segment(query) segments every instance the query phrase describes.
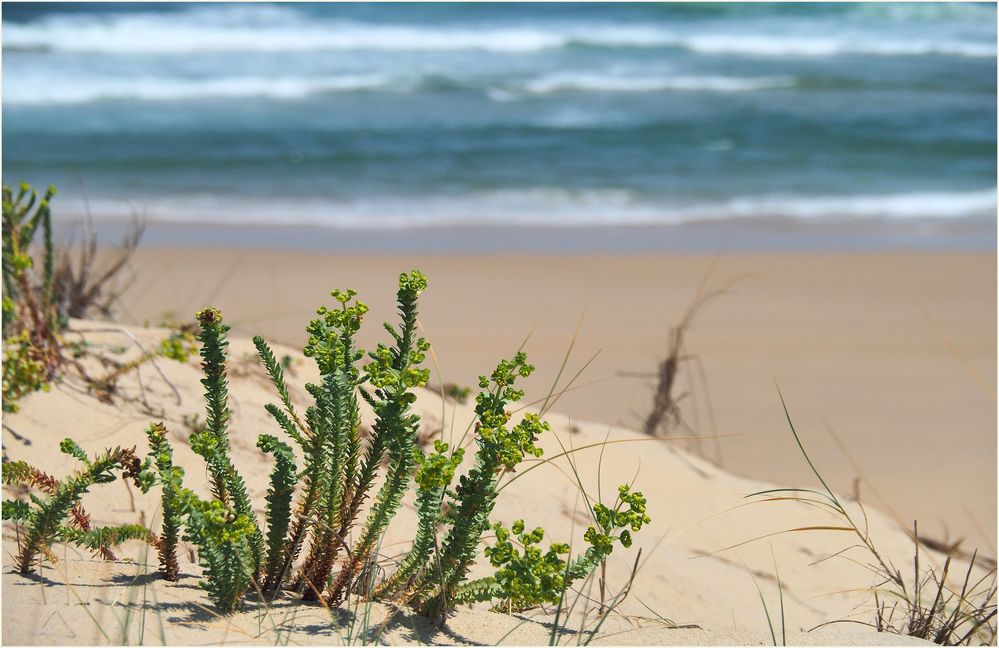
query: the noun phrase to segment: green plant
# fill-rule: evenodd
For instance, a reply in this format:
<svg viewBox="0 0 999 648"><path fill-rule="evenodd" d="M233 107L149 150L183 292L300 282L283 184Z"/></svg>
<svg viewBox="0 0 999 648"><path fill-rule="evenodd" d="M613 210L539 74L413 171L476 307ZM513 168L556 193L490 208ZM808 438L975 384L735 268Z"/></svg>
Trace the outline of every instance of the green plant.
<svg viewBox="0 0 999 648"><path fill-rule="evenodd" d="M523 391L515 388L516 378L529 376L535 368L527 362L525 353L518 352L512 360L501 361L490 377L480 376L480 392L476 398L476 442L478 446L474 464L467 474L461 477L448 506L449 512L444 520L451 526L442 543L434 565L423 570L414 582L410 599L422 613L441 617L452 604L455 592L475 558L481 536L490 527L489 518L495 503L497 482L503 473L516 467L526 455L541 456L542 450L533 444L538 435L551 428L534 414L529 413L516 425L509 427L510 414L506 409L509 404L522 399Z"/></svg>
<svg viewBox="0 0 999 648"><path fill-rule="evenodd" d="M37 391L48 391L49 387L48 372L44 361L31 342L29 334L25 331L5 340L6 348L4 352L2 376L2 395L3 411L14 413L20 410L19 401L28 394Z"/></svg>
<svg viewBox="0 0 999 648"><path fill-rule="evenodd" d="M163 423L153 423L146 432L150 447L149 456L156 469L156 474L147 468L141 475L140 482L143 492L147 492L156 480L161 485L161 501L162 531L156 543L160 565L160 571L166 580L173 581L178 580L179 568L176 551L184 511L183 484L184 471L181 467L173 465L173 451L167 440L167 431Z"/></svg>
<svg viewBox="0 0 999 648"><path fill-rule="evenodd" d="M226 374L226 356L228 326L223 323L221 313L215 308L207 308L196 314L202 329L200 333L202 365L205 376L201 381L205 387L206 415L206 429L190 436L192 449L204 458L208 467L214 496L223 506L237 516L250 520L254 529L248 536L254 562L253 575L259 575L263 543L262 534L257 527L245 481L231 462L228 426L230 415Z"/></svg>
<svg viewBox="0 0 999 648"><path fill-rule="evenodd" d="M291 519L291 508L295 485L297 481L297 470L293 451L288 445L269 435L260 435L257 445L263 452L273 454L275 458L275 466L271 475L265 514L267 522L267 552L265 575L276 574L285 564L287 548L286 539Z"/></svg>
<svg viewBox="0 0 999 648"><path fill-rule="evenodd" d="M626 548L631 547L633 541L632 533L638 531L652 520L646 512L646 500L641 492L632 492L628 485L619 485L618 490L618 499L613 510L600 503L593 504L593 515L597 525L587 528L584 538L590 545L586 552L572 563L569 568L570 579L583 578L612 552L615 539Z"/></svg>
<svg viewBox="0 0 999 648"><path fill-rule="evenodd" d="M452 481L455 471L463 459L464 451L461 447L449 454L449 445L439 440L434 442L434 452L425 458L419 450L415 454L416 461L420 464L415 480L418 486L416 501L416 507L418 515L418 526L410 552L406 555L390 578L381 583L372 595L378 598L390 598L407 589L431 556L437 536L438 526L446 521L441 514L441 504L445 495L445 491Z"/></svg>
<svg viewBox="0 0 999 648"><path fill-rule="evenodd" d="M416 388L426 385L430 371L420 368L430 345L417 335L418 297L427 285L426 277L416 270L400 275L397 296L401 324L385 326L394 343L375 347L362 371L357 364L364 355L353 343L367 309L352 290L331 292L339 307L321 309L309 325L305 354L316 361L320 383L305 385L315 403L299 413L285 381L284 366L260 336L252 340L280 401L265 408L302 453L303 467L299 472L293 447L268 434L258 437L257 447L275 457L264 519L265 536L254 515L244 481L230 459L228 393L226 376L228 328L217 310L209 308L198 313L207 418L190 437L192 449L206 460L213 498L205 501L182 486L183 471L174 466L162 423L149 428L150 460L141 478L145 488L161 483L165 526L158 542L163 574L176 576L175 540L180 529L196 545L204 573L203 586L223 613L237 610L251 588L271 597L288 588L333 607L340 606L351 592L373 599L405 600L424 613L439 615L455 604L494 599L504 606L521 608L557 599L573 580L585 577L611 552L616 541L629 547L632 533L648 522L643 496L623 486L612 509L597 503L591 509L595 523L585 534L590 548L568 564L560 558L563 547L555 544L541 562L535 545L543 535L518 533L525 548L524 555L499 545L486 551L499 570L495 577L471 584L464 581L490 523L500 478L528 457L543 454L534 442L550 427L532 412L511 426L508 406L524 396L514 383L534 371L522 352L500 363L490 377L481 377L476 404L476 463L450 488L465 452L438 440L425 456L418 439L420 419L412 410ZM416 483L417 529L412 548L389 577L375 584L377 548L413 479ZM370 437L361 444L359 396L368 402L375 416ZM360 508L370 496L370 508L354 542L349 543ZM517 574L524 569L538 575L540 584L525 588ZM289 575L301 552L308 549L294 579Z"/></svg>
<svg viewBox="0 0 999 648"><path fill-rule="evenodd" d="M263 537L258 527L245 483L230 459L228 390L226 375L226 364L229 327L223 323L221 313L215 308L205 308L196 315L200 326L201 357L204 376L202 382L205 388L206 414L205 429L190 436L192 450L206 461L214 500L205 501L184 488L179 494L179 506L186 514L186 539L198 545L199 560L205 569L205 579L202 583L217 606L227 613L238 608L252 580L259 578L263 557Z"/></svg>
<svg viewBox="0 0 999 648"><path fill-rule="evenodd" d="M2 188L2 213L3 335L5 345L2 398L4 411L13 412L18 410L17 401L30 392L44 388L52 378L61 360L59 332L64 323L58 313L53 291L54 269L51 216L49 202L55 194L55 188L51 186L41 198L29 185L22 183L16 194L7 185ZM36 271L36 261L29 250L39 229L42 233L43 243L41 277Z"/></svg>
<svg viewBox="0 0 999 648"><path fill-rule="evenodd" d="M316 402L301 417L292 403L284 378L285 361L280 363L261 337L254 338L259 356L279 395L281 407L270 403L266 409L301 450L304 458L303 487L282 551L283 561L269 562L263 590L276 591L286 582L292 563L307 544L309 551L292 585L309 601L324 597L337 606L369 560L377 542L397 510L418 459L414 444L420 418L409 412L415 397L411 390L426 383L428 372L418 368L429 345L416 335L417 300L427 284L425 275L416 270L400 275L397 299L401 320L399 328L384 324L395 342L391 347L379 344L362 372L356 367L364 352L355 348L354 337L361 325L368 306L355 300L356 292L335 290L331 294L340 306L334 309L319 308L318 318L309 323L305 355L314 358L320 373L320 384L305 386ZM354 547L345 542L361 507L367 499L386 456L390 464ZM376 418L368 445L362 448L358 392L372 405ZM330 583L330 575L342 551L348 555L336 580ZM371 389L359 391L366 382Z"/></svg>
<svg viewBox="0 0 999 648"><path fill-rule="evenodd" d="M356 390L362 379L355 364L364 354L354 346L354 337L360 328L368 306L354 299L354 291L333 290L331 294L341 306L333 309L319 308L317 319L311 321L307 329L310 335L304 354L316 361L322 384L305 386L316 402L306 412L308 442L303 448L306 458L307 489L303 493L298 508L300 524L290 539L295 552L300 551L306 539L301 530L310 515L316 522L309 537L310 549L297 577L295 586L307 601L321 598L338 555L346 543L346 535L364 498L371 487L385 450L385 437L374 437L363 462L360 458L361 448L359 432L360 416ZM289 415L294 415L294 410L288 409L285 392L279 387Z"/></svg>
<svg viewBox="0 0 999 648"><path fill-rule="evenodd" d="M146 492L157 482L161 486L163 530L158 542L161 573L169 580L177 579L178 568L176 554L177 536L183 526L185 539L198 546L198 559L204 569L204 578L201 582L215 605L227 613L238 609L251 585L259 581L265 558L264 539L257 524L245 482L231 461L228 428L230 416L226 371L229 328L216 308L205 308L197 314L205 390L206 420L203 428L192 433L189 438L193 451L206 461L213 499L205 500L183 486L183 469L173 465L172 452L162 423L153 424L147 431L150 447L150 463L141 474L140 483ZM261 436L262 449L275 453L282 478L275 483L285 484L294 478L294 465L288 466L287 447Z"/></svg>
<svg viewBox="0 0 999 648"><path fill-rule="evenodd" d="M409 483L420 452L416 444L420 418L409 411L417 396L411 390L426 385L430 370L418 368L429 348L429 342L416 336L417 298L427 285L426 277L418 271L400 276L397 300L402 321L398 330L386 323L385 327L396 342L391 348L381 344L369 355L372 361L365 366L366 381L373 387L373 393L361 392L376 414L376 421L373 427L373 443L384 444L389 460L386 478L377 494L359 538L355 544L346 565L331 588L331 602L338 604L358 569L367 563L378 540L396 512Z"/></svg>
<svg viewBox="0 0 999 648"><path fill-rule="evenodd" d="M594 524L587 529L583 539L590 545L583 554L570 561L560 558L570 552L569 544L553 542L543 554L538 545L546 534L541 527L525 532L524 520L516 520L508 531L501 522L493 525L496 535L495 544L484 551L497 571L493 576L465 583L455 593L456 604L498 599L497 610L521 611L543 603L558 603L564 592L575 581L587 578L612 552L616 541L626 548L632 545L632 535L652 520L646 513L646 501L641 492L632 492L626 484L618 488L618 499L613 509L597 502L593 507Z"/></svg>
<svg viewBox="0 0 999 648"><path fill-rule="evenodd" d="M150 446L150 455L155 471L148 464L138 478L145 492L154 484L160 483L163 517L162 533L155 543L159 551L160 572L168 580L176 580L178 576L176 549L179 531L184 528L183 539L197 545L199 562L203 568L203 578L200 582L214 604L226 614L241 608L244 596L251 586L261 559L261 549L253 538L259 531L252 516L236 512L233 500L228 495L233 480L226 470L228 463L228 446L209 452L208 448L216 438L210 437L191 442L198 445L197 452L206 458L212 478L222 483L213 487L214 499L204 500L182 485L184 471L172 463L172 450L166 438L166 430L162 423L155 423L147 430ZM217 383L207 389L207 393L217 396ZM220 459L220 454L226 454L225 460Z"/></svg>
<svg viewBox="0 0 999 648"><path fill-rule="evenodd" d="M283 365L279 364L270 348L260 336L255 336L253 340L267 373L279 392L284 410L270 403L264 407L275 419L283 430L302 448L306 462L306 468L300 476L305 485L294 521L290 521L285 542L280 552L283 557L278 565L269 561L262 586L264 592L275 592L280 589L290 570L292 564L301 551L303 541L308 531L308 520L320 495L319 486L323 472L322 439L318 439L304 424L294 406L284 379ZM315 421L315 413L310 417ZM288 515L290 520L291 512L289 508Z"/></svg>
<svg viewBox="0 0 999 648"><path fill-rule="evenodd" d="M259 532L253 520L244 515L237 514L218 499L203 500L187 489L182 492L182 506L186 513L184 539L198 546L198 559L204 570L201 585L208 593L213 603L225 614L240 609L245 595L250 588L253 574L259 561L259 554L254 555L252 537Z"/></svg>
<svg viewBox="0 0 999 648"><path fill-rule="evenodd" d="M16 485L24 489L35 488L47 495L53 495L58 490L59 480L44 471L20 461L4 463L5 476L5 483L10 480L9 485ZM83 507L81 502L77 501L69 511L69 526L82 531L88 531L92 529L90 516ZM25 502L18 500L11 500L9 504L12 508L10 514L12 520L24 520L31 507ZM117 560L109 545L103 545L94 550L96 554L107 560ZM9 467L10 472L6 473Z"/></svg>
<svg viewBox="0 0 999 648"><path fill-rule="evenodd" d="M290 511L298 474L291 447L270 435L261 435L257 446L276 457L266 508L267 545L254 517L244 481L230 460L226 370L227 327L218 311L210 308L198 313L207 414L204 429L191 435L192 449L206 460L214 498L206 502L181 486L182 472L172 466L171 455L161 423L150 429L151 459L155 459L158 476L147 470L142 481L147 489L157 480L163 485L164 531L161 546L161 567L164 574L177 573L169 547L182 518L187 538L197 545L206 576L203 583L216 605L226 612L237 609L250 586L276 593L285 583L290 567L309 536L311 549L298 578L307 596L318 597L324 588L346 533L372 485L385 454L390 460L388 477L378 493L356 547L347 553L356 569L370 552L396 511L416 460L414 442L419 419L408 411L415 399L411 388L425 383L428 373L413 366L422 361L428 344L416 336L416 302L427 281L418 271L401 275L398 297L403 321L398 331L387 325L397 344L390 348L380 344L362 378L355 364L363 354L352 345L367 306L353 301L354 291L333 291L341 308L319 311L320 318L310 322L306 354L316 358L323 384L306 386L317 402L305 412L304 422L293 405L283 375L284 368L261 337L253 339L265 369L277 389L283 408L268 404L267 409L305 455L304 483L294 522ZM370 380L375 393L365 395L377 413L374 435L363 457L359 433L358 385ZM351 585L349 576L332 595Z"/></svg>
<svg viewBox="0 0 999 648"><path fill-rule="evenodd" d="M57 541L71 542L105 555L109 547L131 539L153 540L150 531L140 525L90 528L89 519L79 502L92 485L116 481L115 471L120 472L124 478L139 479L140 463L133 450L118 448L101 453L92 459L70 438L61 441L60 450L83 463L83 468L60 482L23 461L13 461L3 464L3 483L14 486L34 486L44 492L44 497L29 493L30 503L17 500L4 500L3 505L3 519L11 520L24 527L24 533L19 533L18 552L14 562L21 573L29 573L34 568L39 556L52 557L50 545Z"/></svg>
<svg viewBox="0 0 999 648"><path fill-rule="evenodd" d="M82 316L92 307L107 315L120 293L107 290L106 285L123 269L141 234L140 226L128 237L117 259L99 274L95 269L96 239L92 237L89 246L82 248L79 267L74 270L69 255L64 255L56 262L50 204L57 191L51 185L41 197L29 185L22 183L16 192L4 185L2 195L3 352L2 408L4 412L17 412L24 397L33 392L47 389L52 382L68 369L75 370L102 400L110 402L120 377L159 356L182 360L191 352L191 336L178 332L163 342L158 349L129 362L121 363L96 352L83 342L65 340L66 333L73 332L68 325L70 316ZM111 370L97 379L90 376L78 360L89 355ZM39 232L41 236L41 255L33 255L32 247Z"/></svg>
<svg viewBox="0 0 999 648"><path fill-rule="evenodd" d="M526 532L523 520L515 520L510 530L498 522L493 526L496 536L494 545L485 549L485 553L493 567L497 568L496 575L465 584L458 592L458 599L467 601L500 599L501 603L496 607L512 611L519 611L543 603L557 603L568 584L567 577L567 562L559 556L570 553L570 545L562 543L552 543L544 554L537 545L544 537L544 529L540 527ZM522 547L522 552L516 548L515 543Z"/></svg>
<svg viewBox="0 0 999 648"><path fill-rule="evenodd" d="M245 483L232 462L228 430L230 416L226 371L229 328L217 309L207 308L197 313L207 416L202 426L197 418L190 419L192 449L206 461L213 498L205 500L183 486L183 469L173 465L172 452L162 423L153 424L147 432L150 445L150 463L141 475L141 485L147 491L158 482L162 488L163 532L157 543L160 553L161 572L167 579L176 580L178 569L176 555L177 536L183 527L184 539L197 545L199 561L204 569L201 584L215 605L225 613L238 610L251 587L261 589L268 576L276 573L286 560L291 560L285 540L291 516L291 501L298 476L291 448L271 435L260 435L257 447L275 457L266 511L267 533L266 541L258 526ZM279 364L264 362L281 379ZM285 391L286 404L291 407L290 399ZM293 431L299 442L305 438Z"/></svg>
<svg viewBox="0 0 999 648"><path fill-rule="evenodd" d="M267 504L267 531L266 550L243 480L231 462L228 434L229 415L226 373L227 327L216 309L205 309L198 314L207 417L203 429L191 435L192 449L206 460L214 499L206 502L179 485L182 474L173 468L162 428L150 431L151 454L158 459L159 480L163 485L164 509L179 513L165 516L165 521L183 516L187 539L197 544L206 577L203 584L218 607L227 612L237 609L251 584L266 592L279 590L309 528L310 515L315 514L328 525L314 532L313 548L318 560L334 562L320 550L334 524L338 524L344 484L336 475L344 473L344 459L359 452L357 404L353 392L359 377L351 365L359 356L350 341L366 308L362 304L347 305L353 295L335 292L344 307L309 325L313 336L307 351L318 358L326 389L310 386L318 405L306 411L307 428L295 410L283 378L283 369L262 339L254 339L266 370L276 385L285 408L267 407L282 427L305 451L307 465L304 474L306 484L296 523L291 523L291 503L298 476L291 448L274 437L261 434L257 446L276 457ZM161 555L164 573L175 571L167 566ZM146 480L147 489L155 479L150 475Z"/></svg>

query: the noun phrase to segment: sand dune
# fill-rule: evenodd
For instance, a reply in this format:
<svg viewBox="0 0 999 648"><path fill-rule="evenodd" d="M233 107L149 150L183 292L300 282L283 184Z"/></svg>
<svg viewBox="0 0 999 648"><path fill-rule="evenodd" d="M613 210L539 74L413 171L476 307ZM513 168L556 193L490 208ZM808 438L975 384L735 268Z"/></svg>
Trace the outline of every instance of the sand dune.
<svg viewBox="0 0 999 648"><path fill-rule="evenodd" d="M778 609L777 571L782 582L788 640L798 643L886 643L900 640L854 624L830 625L816 635L799 632L841 617L869 621L871 575L862 565L843 558L815 562L854 543L847 533L822 531L783 534L724 550L757 537L795 527L829 524L832 518L811 508L787 502L745 505L745 496L771 484L736 477L667 440L653 440L627 428L580 422L555 413L548 416L554 430L541 439L547 458L561 453L561 447L581 448L572 455L589 496L607 496L616 484L633 480L647 495L653 523L641 532L631 550L617 550L607 565L608 591L621 590L641 547L642 562L629 596L601 630L603 643L690 644L770 643L769 631L757 586L773 612ZM349 614L339 616L339 629L325 610L285 601L267 614L253 608L231 619L216 619L195 577L199 570L182 550L182 581L171 585L143 575L155 570L154 559L135 542L120 552L139 562L104 564L70 548L58 547L59 563L45 568L39 579L9 574L14 534L5 526L3 626L5 643L120 643L123 638L186 643L326 643L344 640ZM180 397L147 365L141 374L147 402L142 404L137 380L125 381L116 405L105 404L67 383L27 398L20 413L5 417L4 447L7 458L24 459L61 476L73 467L73 460L57 452L58 441L68 434L91 452L113 445L146 447L142 430L153 420L165 420L189 486L205 489L203 463L187 446L183 418L203 411L197 363L159 362ZM516 516L545 527L550 537L580 543L585 520L579 513L578 493L564 458L521 471L502 493L492 519L511 522ZM246 478L255 503L262 511L269 463L254 445L258 433L280 434L262 407L275 398L261 370L251 360L252 346L247 339L233 339L230 374L233 460ZM550 617L538 610L519 618L480 610L462 610L442 630L404 613L388 622L383 639L392 642L548 644ZM95 523L156 522L157 494L144 496L120 481L95 489L83 499ZM421 389L416 407L427 430L443 428L445 437L459 438L472 418L471 410ZM870 532L881 551L898 565L911 564L913 545L904 531L887 516L869 507ZM387 557L406 549L416 515L408 502L391 526L381 548ZM294 398L302 399L304 383L313 377L310 362L289 348L275 350L295 357ZM91 342L130 345L122 334L85 333ZM165 330L131 328L137 338L150 345L166 335ZM74 330L108 329L106 324L73 321ZM673 629L654 619L658 616L695 628ZM385 619L390 610L376 605L370 618ZM923 561L941 563L941 555L923 550ZM603 450L583 447L606 440L616 441ZM267 624L280 624L281 637Z"/></svg>

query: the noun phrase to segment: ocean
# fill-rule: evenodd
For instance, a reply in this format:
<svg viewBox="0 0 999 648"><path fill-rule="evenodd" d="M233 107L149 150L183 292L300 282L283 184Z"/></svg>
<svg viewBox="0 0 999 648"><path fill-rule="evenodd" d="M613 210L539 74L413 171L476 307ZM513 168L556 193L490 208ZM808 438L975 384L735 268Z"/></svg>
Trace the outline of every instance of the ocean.
<svg viewBox="0 0 999 648"><path fill-rule="evenodd" d="M996 6L987 4L25 4L3 5L3 183L57 184L59 216L119 220L136 211L154 222L311 226L335 230L400 230L431 227L580 227L784 223L798 228L875 224L883 231L971 231L970 242L994 249L996 208Z"/></svg>

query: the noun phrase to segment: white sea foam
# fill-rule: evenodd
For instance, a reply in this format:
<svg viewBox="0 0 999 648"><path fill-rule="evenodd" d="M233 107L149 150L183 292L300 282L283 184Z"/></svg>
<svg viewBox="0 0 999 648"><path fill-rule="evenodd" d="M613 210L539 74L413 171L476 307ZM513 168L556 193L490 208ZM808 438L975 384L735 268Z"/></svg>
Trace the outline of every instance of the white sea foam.
<svg viewBox="0 0 999 648"><path fill-rule="evenodd" d="M109 18L53 16L33 23L4 25L4 48L84 52L159 54L184 54L213 51L245 51L250 52L366 50L413 51L436 51L477 49L501 52L533 51L564 46L569 41L566 35L541 29L519 28L504 29L444 28L373 24L341 20L314 22L302 20L292 13L279 13L280 19L269 21L237 21L221 10L199 10L195 9L176 18L157 14L135 14L114 16Z"/></svg>
<svg viewBox="0 0 999 648"><path fill-rule="evenodd" d="M255 5L250 7L194 8L173 14L143 13L80 16L55 15L27 23L4 23L4 49L102 52L117 54L187 54L206 51L244 51L251 52L363 50L416 51L480 50L508 53L528 52L572 46L621 47L676 47L704 53L772 57L795 56L832 56L846 54L913 56L932 54L980 58L996 56L995 42L955 40L942 34L937 38L888 38L876 31L842 35L777 33L752 35L714 31L688 32L640 24L539 22L534 26L504 26L462 25L440 26L389 24L307 17L290 8Z"/></svg>
<svg viewBox="0 0 999 648"><path fill-rule="evenodd" d="M267 200L202 195L173 196L167 199L150 198L136 202L153 221L202 222L229 224L312 225L361 229L392 229L452 225L507 225L564 227L606 225L670 225L734 219L786 219L815 222L862 222L870 220L941 221L995 215L997 203L995 189L961 192L937 192L879 195L833 196L774 195L737 197L727 201L681 205L643 201L627 189L573 189L558 187L537 187L482 192L457 198L422 196L336 201L313 198L276 198ZM134 204L103 202L93 206L94 212L111 219L125 216L134 209ZM69 215L73 208L67 203L62 210Z"/></svg>
<svg viewBox="0 0 999 648"><path fill-rule="evenodd" d="M703 53L739 55L763 57L826 57L844 55L915 56L935 54L975 58L995 57L997 52L995 44L949 41L876 39L869 36L764 36L721 34L690 35L683 44L687 49Z"/></svg>
<svg viewBox="0 0 999 648"><path fill-rule="evenodd" d="M700 220L710 218L733 218L778 217L805 220L828 219L861 219L874 218L900 220L913 219L948 219L994 215L997 208L997 194L995 189L960 192L918 192L899 194L832 196L809 196L781 195L738 197L717 205L707 205L681 209L677 214L684 220Z"/></svg>
<svg viewBox="0 0 999 648"><path fill-rule="evenodd" d="M41 104L72 104L106 100L166 101L210 98L261 98L281 100L295 100L317 95L366 91L397 92L413 92L421 90L425 77L382 74L350 74L322 77L266 76L240 76L205 78L190 78L145 76L128 78L103 76L81 77L45 71L34 74L11 75L5 80L3 100L7 105ZM612 73L594 73L579 72L544 75L519 83L504 82L485 89L487 96L496 101L514 101L528 96L577 91L584 92L632 93L669 91L712 92L743 92L794 87L794 78L784 76L757 77L701 76L616 76ZM455 87L477 87L473 80L447 79ZM440 84L440 75L430 75L436 84Z"/></svg>
<svg viewBox="0 0 999 648"><path fill-rule="evenodd" d="M535 78L524 83L521 90L529 94L546 94L568 91L609 92L619 93L669 91L745 92L750 91L793 87L794 78L786 76L740 77L712 75L698 76L619 76L580 72L560 72Z"/></svg>
<svg viewBox="0 0 999 648"><path fill-rule="evenodd" d="M384 75L371 74L367 75L347 75L323 78L285 77L227 77L203 79L190 79L151 77L125 78L93 77L77 80L66 78L55 84L52 78L32 77L8 77L4 86L4 104L72 104L111 99L158 101L210 98L245 98L298 99L317 94L360 91L389 87L392 80Z"/></svg>

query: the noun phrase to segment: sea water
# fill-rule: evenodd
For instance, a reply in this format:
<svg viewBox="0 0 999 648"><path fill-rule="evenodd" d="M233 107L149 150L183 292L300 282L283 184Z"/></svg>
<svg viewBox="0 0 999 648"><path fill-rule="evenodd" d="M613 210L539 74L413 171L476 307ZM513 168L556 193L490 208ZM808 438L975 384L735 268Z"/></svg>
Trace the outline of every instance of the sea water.
<svg viewBox="0 0 999 648"><path fill-rule="evenodd" d="M994 246L996 198L996 7L989 4L389 4L56 4L3 5L3 181L59 185L58 212L116 220L136 210L155 222L313 226L373 230L446 226L656 226L697 223L879 224L896 229L978 224L983 246Z"/></svg>

